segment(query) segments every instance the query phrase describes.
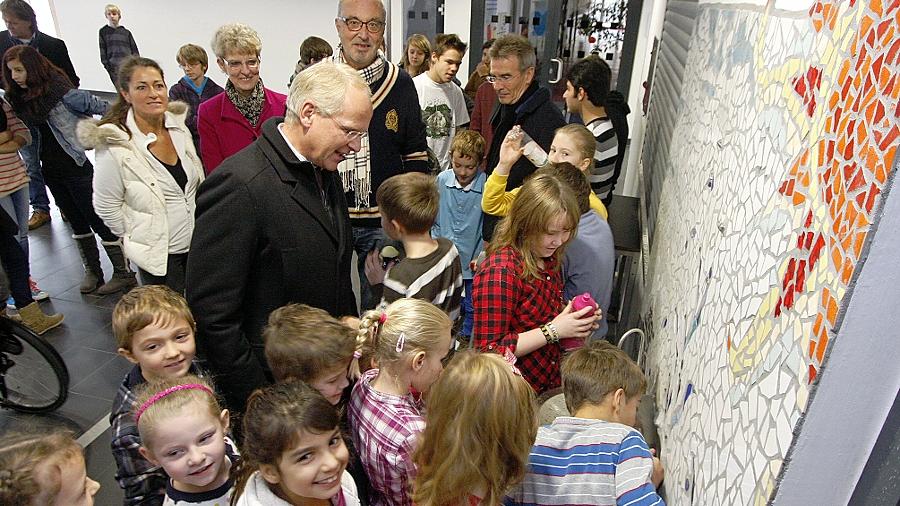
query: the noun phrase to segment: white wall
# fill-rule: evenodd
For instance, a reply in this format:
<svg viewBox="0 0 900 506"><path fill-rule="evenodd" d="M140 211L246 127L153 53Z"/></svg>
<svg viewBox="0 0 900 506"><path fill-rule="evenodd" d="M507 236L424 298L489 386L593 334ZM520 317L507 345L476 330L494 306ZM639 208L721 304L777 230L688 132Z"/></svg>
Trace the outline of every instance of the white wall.
<svg viewBox="0 0 900 506"><path fill-rule="evenodd" d="M452 0L445 3L445 10L444 33L456 33L461 40L469 45L467 52L462 61L457 77L460 81L462 86L466 85L468 78L468 74L469 62L473 54L476 59L480 60L481 56L481 46L473 48L471 42L471 0Z"/></svg>
<svg viewBox="0 0 900 506"><path fill-rule="evenodd" d="M169 86L183 75L175 60L177 49L185 43L193 43L204 47L210 55L210 67L208 75L222 86L226 78L215 64L210 44L215 29L224 23L240 21L249 25L259 32L263 45L261 75L267 87L280 92L286 92L288 80L297 61L300 41L311 35L322 37L335 47L339 40L333 23L337 12L337 0L157 0L151 1L117 0L123 12L122 24L133 33L142 55L157 60L163 67ZM98 31L106 22L103 12L108 0L58 0L54 3L59 37L66 42L82 88L114 91L99 58Z"/></svg>

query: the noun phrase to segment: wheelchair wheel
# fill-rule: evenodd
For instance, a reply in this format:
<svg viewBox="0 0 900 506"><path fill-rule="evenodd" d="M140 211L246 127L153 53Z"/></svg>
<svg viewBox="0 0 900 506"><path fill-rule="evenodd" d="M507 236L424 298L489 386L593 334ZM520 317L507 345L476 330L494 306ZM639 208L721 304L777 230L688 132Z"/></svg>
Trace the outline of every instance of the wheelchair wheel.
<svg viewBox="0 0 900 506"><path fill-rule="evenodd" d="M22 325L7 318L0 318L0 406L27 413L42 413L54 410L64 403L68 394L69 377L67 369L59 353L47 342Z"/></svg>

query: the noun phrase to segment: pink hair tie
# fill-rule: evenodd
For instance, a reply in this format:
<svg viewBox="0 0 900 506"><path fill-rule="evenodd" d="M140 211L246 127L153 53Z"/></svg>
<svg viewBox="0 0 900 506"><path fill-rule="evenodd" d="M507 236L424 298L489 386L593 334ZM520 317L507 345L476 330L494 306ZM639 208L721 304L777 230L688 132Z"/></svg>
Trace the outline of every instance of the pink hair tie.
<svg viewBox="0 0 900 506"><path fill-rule="evenodd" d="M175 392L185 390L199 390L204 391L213 396L215 395L211 389L201 384L192 383L173 386L163 390L155 394L140 406L136 413L135 420L136 426L139 422L140 418L145 411L156 402L165 397Z"/></svg>
<svg viewBox="0 0 900 506"><path fill-rule="evenodd" d="M353 352L353 358L358 360L359 359L363 356L362 355L361 351L357 350Z"/></svg>
<svg viewBox="0 0 900 506"><path fill-rule="evenodd" d="M387 315L386 312L382 312L379 318L379 324L383 324L385 323L387 319Z"/></svg>

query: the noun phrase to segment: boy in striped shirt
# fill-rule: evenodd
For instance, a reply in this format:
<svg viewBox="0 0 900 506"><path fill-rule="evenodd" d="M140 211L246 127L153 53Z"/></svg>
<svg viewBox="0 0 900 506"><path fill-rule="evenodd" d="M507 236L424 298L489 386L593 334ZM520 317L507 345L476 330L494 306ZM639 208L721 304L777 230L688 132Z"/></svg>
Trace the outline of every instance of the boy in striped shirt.
<svg viewBox="0 0 900 506"><path fill-rule="evenodd" d="M376 198L381 216L381 226L388 237L403 244L404 255L400 261L385 268L377 250L371 252L366 260L365 274L375 293L382 283L382 304L387 305L400 298L414 298L428 301L445 311L453 322L458 318L463 288L463 280L459 253L452 241L442 237L433 240L430 233L438 214L439 195L434 177L416 172L411 172L390 177L378 188Z"/></svg>
<svg viewBox="0 0 900 506"><path fill-rule="evenodd" d="M568 73L564 95L567 111L580 115L585 125L595 137L596 145L593 164L589 173L589 180L592 190L606 206L610 205L612 194L621 170L621 161L624 156L623 146L620 146L614 125L606 110L607 101L610 91L611 68L598 55L591 55L573 64Z"/></svg>
<svg viewBox="0 0 900 506"><path fill-rule="evenodd" d="M540 428L529 458L528 470L522 483L510 494L506 504L527 505L573 505L584 504L607 505L660 506L666 505L655 489L663 481L664 471L658 459L653 456L641 434L634 427L639 401L646 388L645 379L640 369L625 353L606 341L599 340L573 352L564 362L561 368L562 384L567 407L572 416L556 418L552 424Z"/></svg>

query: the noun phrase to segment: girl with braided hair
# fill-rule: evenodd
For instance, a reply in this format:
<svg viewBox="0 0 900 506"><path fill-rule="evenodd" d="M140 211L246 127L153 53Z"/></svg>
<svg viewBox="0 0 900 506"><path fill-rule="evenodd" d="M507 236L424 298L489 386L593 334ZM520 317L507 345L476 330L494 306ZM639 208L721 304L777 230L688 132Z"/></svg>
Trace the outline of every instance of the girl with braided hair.
<svg viewBox="0 0 900 506"><path fill-rule="evenodd" d="M359 351L370 354L377 368L364 372L353 388L349 409L349 418L354 445L370 481L371 490L370 505L411 505L410 488L416 471L411 456L419 436L425 427L419 396L428 391L443 369L443 362L451 350L451 321L445 312L425 300L403 298L395 301L382 310L368 311L361 319L357 343Z"/></svg>
<svg viewBox="0 0 900 506"><path fill-rule="evenodd" d="M0 438L0 504L10 505L89 506L94 504L94 496L101 486L86 475L85 462L82 449L76 441L68 434L59 432L48 434L11 433Z"/></svg>

